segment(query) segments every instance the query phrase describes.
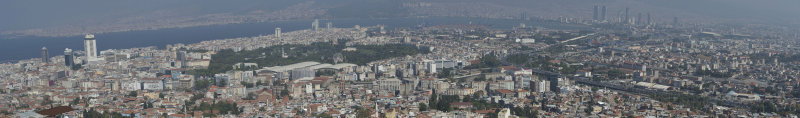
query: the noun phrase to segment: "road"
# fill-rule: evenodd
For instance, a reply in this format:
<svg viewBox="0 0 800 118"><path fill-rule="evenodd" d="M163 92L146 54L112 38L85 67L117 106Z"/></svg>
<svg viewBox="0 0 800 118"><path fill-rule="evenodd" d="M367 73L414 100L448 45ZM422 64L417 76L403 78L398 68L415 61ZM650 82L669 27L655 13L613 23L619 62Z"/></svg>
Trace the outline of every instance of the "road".
<svg viewBox="0 0 800 118"><path fill-rule="evenodd" d="M643 95L654 94L658 94L668 96L677 96L685 94L683 93L671 91L662 91L658 90L644 89L634 88L634 86L628 85L629 86L624 85L620 85L612 83L597 81L592 81L591 79L583 77L565 76L573 80L577 83L586 85L599 87L606 88L623 91L635 94ZM728 100L723 100L715 98L708 98L708 103L719 103L719 105L741 108L749 108L749 105L740 102ZM548 76L562 77L562 74L546 71L536 69L532 69L533 73L540 74Z"/></svg>

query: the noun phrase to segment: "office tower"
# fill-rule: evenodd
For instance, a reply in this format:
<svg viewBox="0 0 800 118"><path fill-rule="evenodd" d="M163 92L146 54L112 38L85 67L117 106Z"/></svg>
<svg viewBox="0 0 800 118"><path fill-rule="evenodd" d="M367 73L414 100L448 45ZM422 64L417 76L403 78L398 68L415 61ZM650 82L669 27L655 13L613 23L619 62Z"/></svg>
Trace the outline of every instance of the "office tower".
<svg viewBox="0 0 800 118"><path fill-rule="evenodd" d="M93 61L97 60L97 53L96 42L95 38L93 34L87 34L86 36L85 34L84 47L86 52L87 60L88 61Z"/></svg>
<svg viewBox="0 0 800 118"><path fill-rule="evenodd" d="M314 31L318 30L319 26L319 21L320 20L316 19L312 22L312 28Z"/></svg>
<svg viewBox="0 0 800 118"><path fill-rule="evenodd" d="M274 35L276 36L276 38L280 39L281 37L281 28L277 27L277 29L276 27L274 33L275 31Z"/></svg>
<svg viewBox="0 0 800 118"><path fill-rule="evenodd" d="M41 61L45 63L49 63L49 57L48 52L46 47L43 47L41 50L41 57L42 57Z"/></svg>
<svg viewBox="0 0 800 118"><path fill-rule="evenodd" d="M647 13L647 23L646 21L647 25L651 25L651 18L650 13Z"/></svg>
<svg viewBox="0 0 800 118"><path fill-rule="evenodd" d="M179 51L177 52L176 53L176 57L180 64L181 69L182 68L185 68L186 66L186 57L187 59L186 55L187 55L186 51Z"/></svg>
<svg viewBox="0 0 800 118"><path fill-rule="evenodd" d="M676 25L678 24L678 17L674 17L673 20L673 24Z"/></svg>
<svg viewBox="0 0 800 118"><path fill-rule="evenodd" d="M606 20L606 15L607 11L606 6L602 6L601 13L601 20Z"/></svg>
<svg viewBox="0 0 800 118"><path fill-rule="evenodd" d="M642 13L638 13L636 20L635 20L637 25L641 25L643 20L642 19Z"/></svg>
<svg viewBox="0 0 800 118"><path fill-rule="evenodd" d="M186 59L186 52L184 51L177 51L176 54L176 60L182 61Z"/></svg>
<svg viewBox="0 0 800 118"><path fill-rule="evenodd" d="M65 57L64 61L65 59L65 65L69 67L72 67L70 66L74 65L74 56L72 50L68 48L66 48L64 52Z"/></svg>
<svg viewBox="0 0 800 118"><path fill-rule="evenodd" d="M593 20L599 20L599 9L598 5L594 5L593 10Z"/></svg>
<svg viewBox="0 0 800 118"><path fill-rule="evenodd" d="M623 22L628 23L630 23L629 10L630 9L626 7L625 9L624 18Z"/></svg>
<svg viewBox="0 0 800 118"><path fill-rule="evenodd" d="M332 26L332 22L327 22L326 24L326 28L329 29L330 29L334 26Z"/></svg>
<svg viewBox="0 0 800 118"><path fill-rule="evenodd" d="M386 33L384 29L384 25L380 25L379 27L381 27L379 29L381 30L379 30L381 34L385 34Z"/></svg>

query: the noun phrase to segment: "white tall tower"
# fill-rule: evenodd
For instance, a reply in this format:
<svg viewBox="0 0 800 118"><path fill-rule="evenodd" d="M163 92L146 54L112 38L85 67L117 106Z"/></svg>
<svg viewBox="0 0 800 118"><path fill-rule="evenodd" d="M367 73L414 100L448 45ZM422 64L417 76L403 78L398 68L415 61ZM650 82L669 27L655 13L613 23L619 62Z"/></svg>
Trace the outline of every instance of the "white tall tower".
<svg viewBox="0 0 800 118"><path fill-rule="evenodd" d="M279 40L281 37L281 28L277 27L276 29L275 27L275 34L274 34Z"/></svg>
<svg viewBox="0 0 800 118"><path fill-rule="evenodd" d="M319 21L320 20L316 19L312 22L312 30L317 31L319 27Z"/></svg>
<svg viewBox="0 0 800 118"><path fill-rule="evenodd" d="M96 42L95 38L93 34L88 34L86 35L85 36L84 45L86 53L87 59L87 61L93 61L98 60L97 57L97 53Z"/></svg>
<svg viewBox="0 0 800 118"><path fill-rule="evenodd" d="M332 22L327 22L326 25L327 26L326 29L331 29L333 27L332 24L333 26Z"/></svg>

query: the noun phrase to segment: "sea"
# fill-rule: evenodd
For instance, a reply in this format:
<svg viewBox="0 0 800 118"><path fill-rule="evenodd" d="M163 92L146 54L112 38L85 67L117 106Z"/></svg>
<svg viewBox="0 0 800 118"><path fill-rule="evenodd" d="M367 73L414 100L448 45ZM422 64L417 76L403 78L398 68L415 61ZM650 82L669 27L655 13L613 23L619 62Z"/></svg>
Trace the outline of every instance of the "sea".
<svg viewBox="0 0 800 118"><path fill-rule="evenodd" d="M290 21L274 21L247 23L229 24L163 29L105 33L95 34L98 51L113 49L125 49L129 48L154 46L162 48L169 44L174 44L181 43L186 44L197 43L203 41L242 37L250 37L262 35L269 35L273 34L276 27L280 27L284 32L307 29L311 28L312 20L294 20ZM488 26L495 29L510 29L523 23L529 26L538 27L542 27L550 29L588 29L585 27L570 25L564 25L555 21L537 20L503 19L479 18L447 17L408 17L406 18L362 19L334 19L320 20L320 27L324 28L327 22L331 22L333 27L342 28L351 28L357 25L364 27L369 26L384 25L386 29L401 28L414 28L422 26L426 26L448 24L479 24ZM14 63L20 60L35 58L41 58L41 48L46 46L50 57L54 56L63 55L63 52L67 47L75 51L83 50L83 36L51 37L36 37L32 36L22 37L16 37L0 35L0 63Z"/></svg>

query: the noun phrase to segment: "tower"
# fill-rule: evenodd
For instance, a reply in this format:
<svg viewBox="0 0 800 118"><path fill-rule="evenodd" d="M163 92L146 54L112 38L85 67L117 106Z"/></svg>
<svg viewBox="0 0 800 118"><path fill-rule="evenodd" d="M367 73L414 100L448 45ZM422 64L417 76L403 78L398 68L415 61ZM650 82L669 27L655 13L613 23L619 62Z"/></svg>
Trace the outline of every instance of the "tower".
<svg viewBox="0 0 800 118"><path fill-rule="evenodd" d="M630 23L629 10L630 9L626 7L625 9L624 18L623 22L628 23Z"/></svg>
<svg viewBox="0 0 800 118"><path fill-rule="evenodd" d="M678 18L679 17L674 17L673 20L673 24L676 25L679 23Z"/></svg>
<svg viewBox="0 0 800 118"><path fill-rule="evenodd" d="M334 26L332 26L332 22L327 22L326 24L326 28L329 29L330 29Z"/></svg>
<svg viewBox="0 0 800 118"><path fill-rule="evenodd" d="M74 58L72 50L68 48L66 48L64 52L65 57L64 61L65 59L65 65L69 67L72 67L70 66L74 65Z"/></svg>
<svg viewBox="0 0 800 118"><path fill-rule="evenodd" d="M638 13L638 15L636 19L637 20L635 20L637 25L641 25L643 23L642 20L643 22L642 17L642 13Z"/></svg>
<svg viewBox="0 0 800 118"><path fill-rule="evenodd" d="M92 34L87 34L86 36L85 34L84 47L86 52L87 60L88 61L93 61L97 60L97 52L95 36Z"/></svg>
<svg viewBox="0 0 800 118"><path fill-rule="evenodd" d="M607 12L606 6L602 6L601 11L601 20L606 20L606 12L607 14L606 10Z"/></svg>
<svg viewBox="0 0 800 118"><path fill-rule="evenodd" d="M315 31L317 31L319 27L319 21L320 20L316 19L312 22L312 29Z"/></svg>
<svg viewBox="0 0 800 118"><path fill-rule="evenodd" d="M187 55L186 51L177 51L176 54L176 59L179 61L180 65L181 68L185 68L186 66L186 55Z"/></svg>
<svg viewBox="0 0 800 118"><path fill-rule="evenodd" d="M640 72L640 76L646 76L647 74L647 66L646 65L642 65L641 68Z"/></svg>
<svg viewBox="0 0 800 118"><path fill-rule="evenodd" d="M599 6L598 5L594 5L593 10L593 20L599 20Z"/></svg>
<svg viewBox="0 0 800 118"><path fill-rule="evenodd" d="M379 25L380 29L380 33L383 34L385 34L386 33L384 29L384 25Z"/></svg>
<svg viewBox="0 0 800 118"><path fill-rule="evenodd" d="M281 37L281 29L282 28L279 27L275 28L275 29L274 33L275 31L274 35L276 36L276 38L280 39Z"/></svg>
<svg viewBox="0 0 800 118"><path fill-rule="evenodd" d="M647 13L647 20L646 24L649 25L651 25L651 18L650 13Z"/></svg>
<svg viewBox="0 0 800 118"><path fill-rule="evenodd" d="M42 57L41 61L45 63L49 63L49 55L46 47L43 47L41 50L41 57L42 55L41 59Z"/></svg>

